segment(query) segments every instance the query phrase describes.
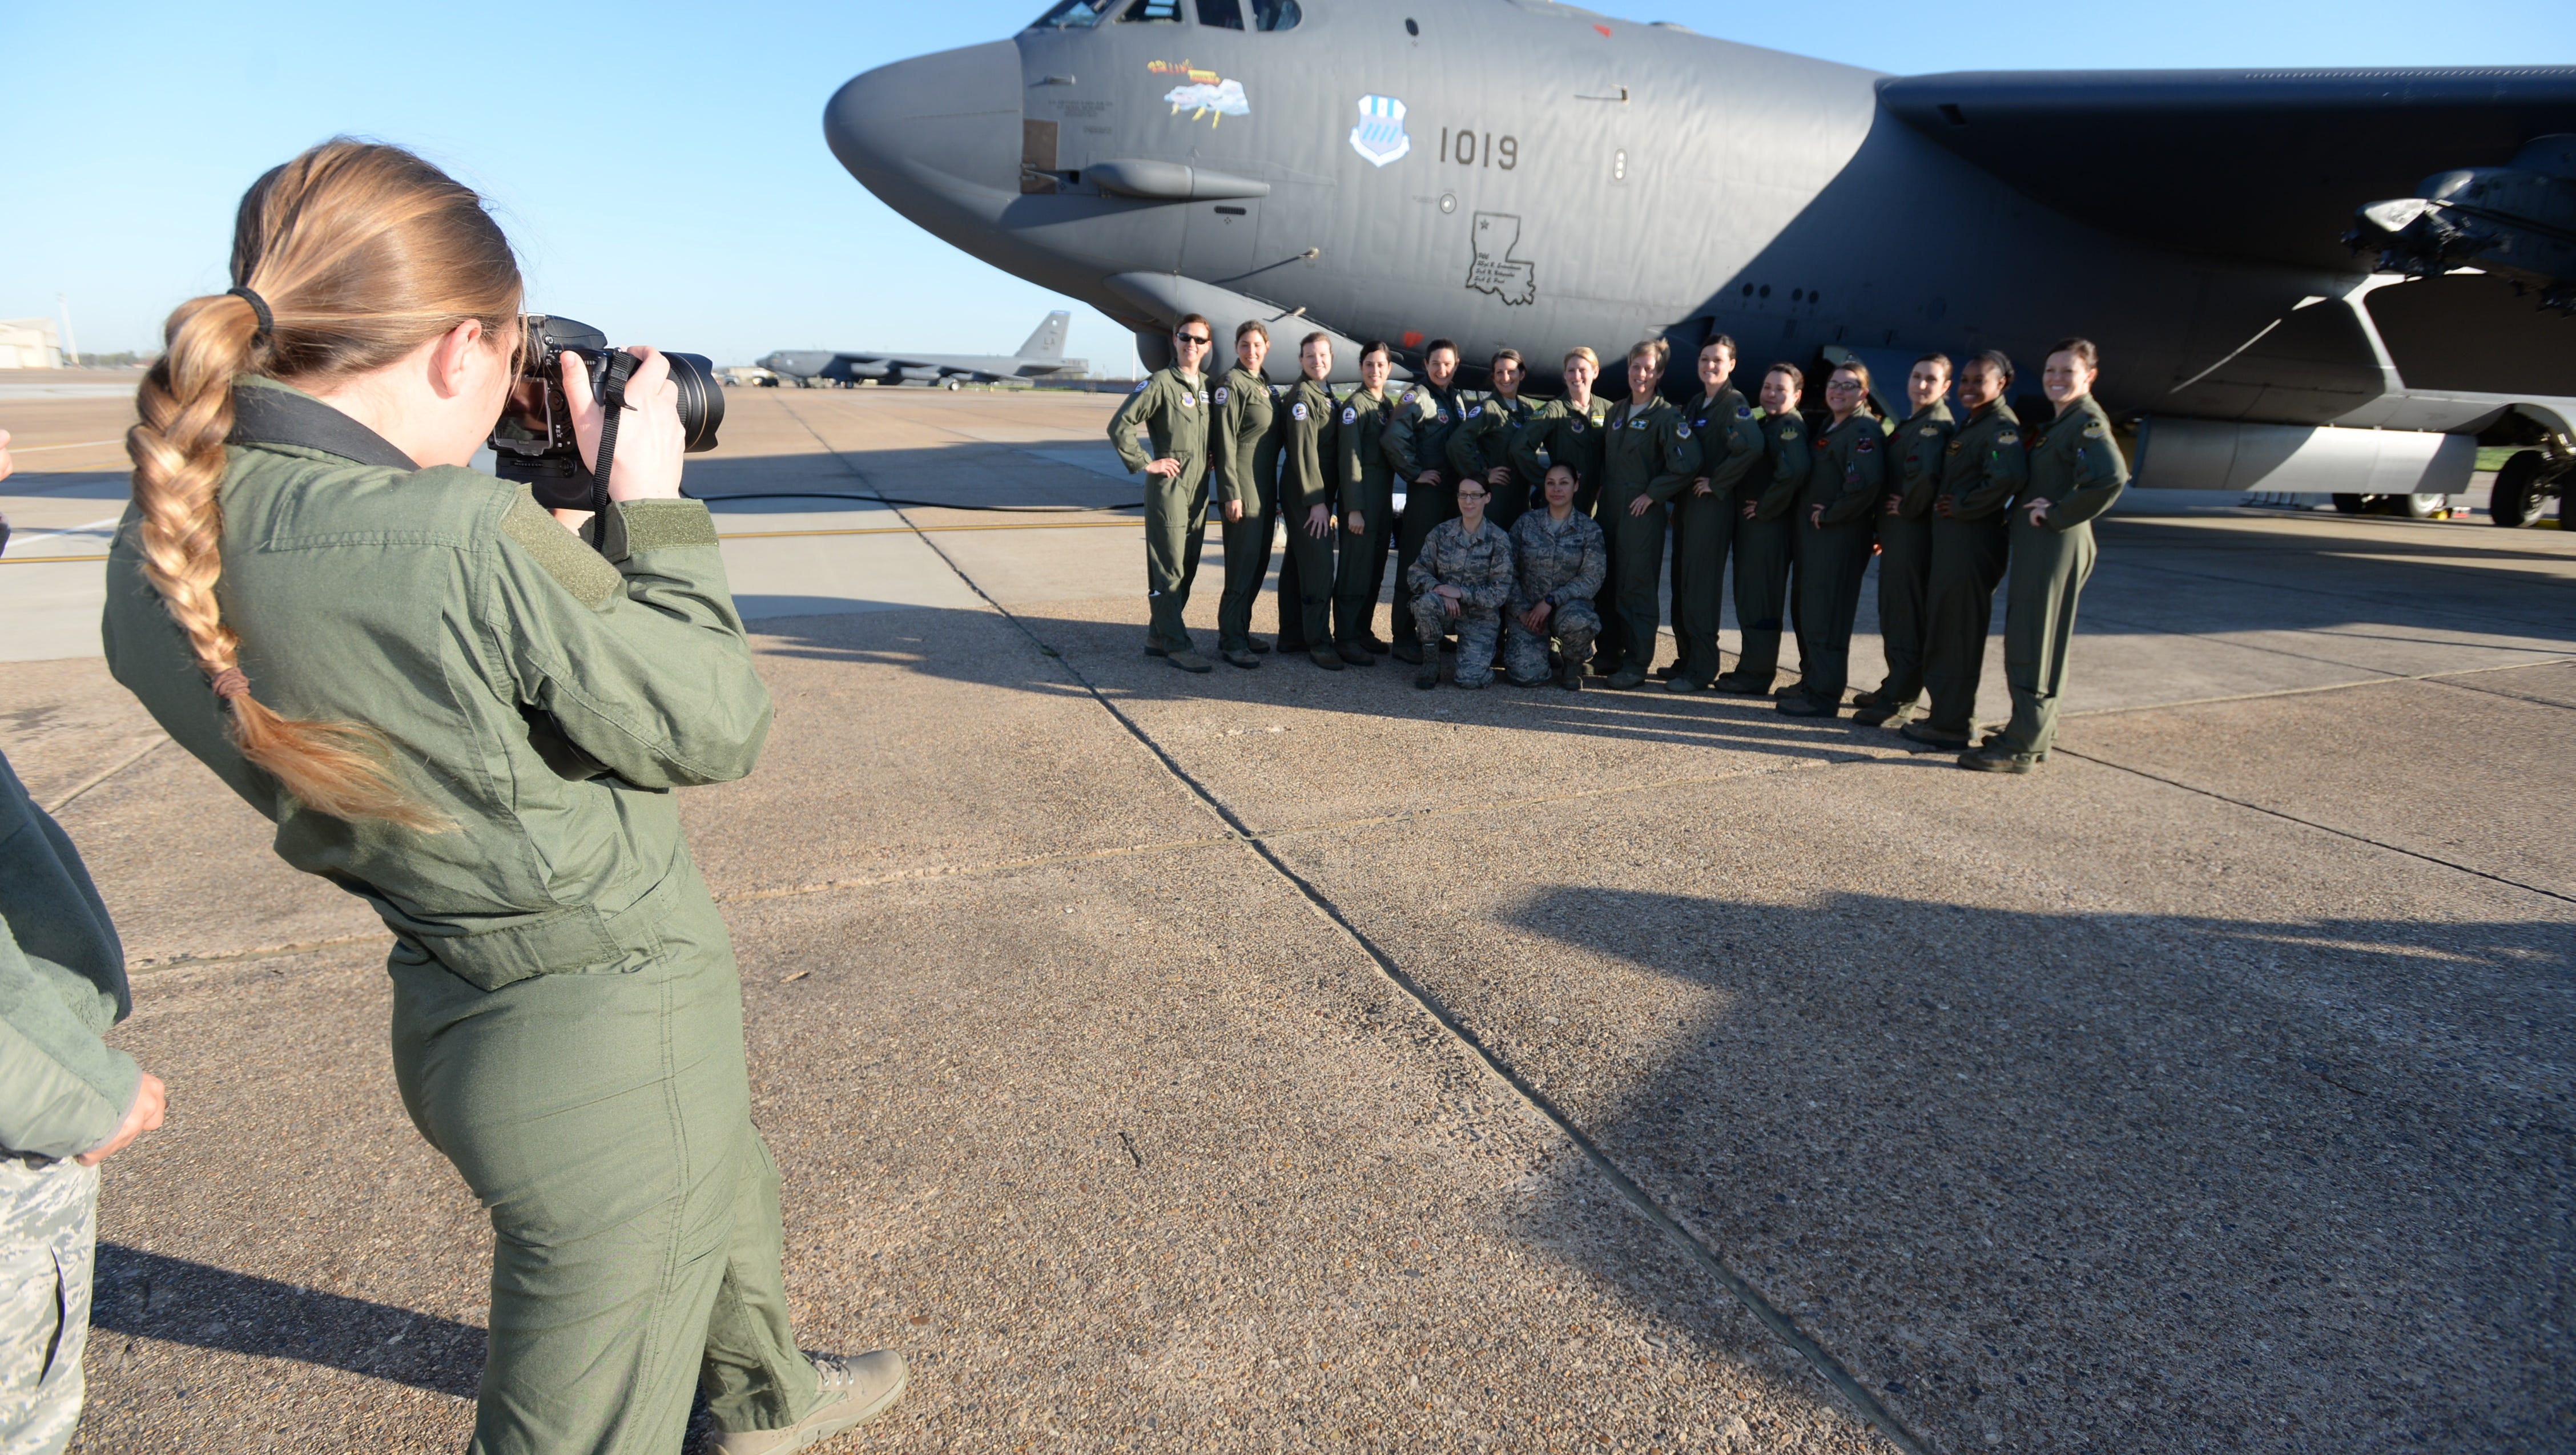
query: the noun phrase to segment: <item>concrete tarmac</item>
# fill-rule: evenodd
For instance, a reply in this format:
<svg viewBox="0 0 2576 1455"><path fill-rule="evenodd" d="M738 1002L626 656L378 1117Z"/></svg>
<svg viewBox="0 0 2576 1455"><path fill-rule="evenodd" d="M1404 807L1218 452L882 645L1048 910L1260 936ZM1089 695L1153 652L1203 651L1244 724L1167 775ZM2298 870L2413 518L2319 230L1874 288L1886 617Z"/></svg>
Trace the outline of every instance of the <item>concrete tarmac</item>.
<svg viewBox="0 0 2576 1455"><path fill-rule="evenodd" d="M2220 509L2106 521L2058 755L2031 779L1965 774L1879 730L1793 720L1738 697L1414 688L1396 664L1328 675L1297 659L1192 678L1144 656L1138 488L1099 469L1102 396L744 391L690 486L711 497L780 715L759 772L683 800L742 961L757 1114L785 1172L790 1292L814 1348L903 1347L916 1381L894 1416L831 1450L2561 1450L2576 1418L2569 1168L2576 857L2555 769L2576 749L2576 543L2557 531ZM456 1176L405 1123L386 1065L382 930L356 902L275 863L261 822L158 734L95 658L96 563L0 564L0 745L81 846L127 939L138 1011L115 1038L171 1083L169 1126L107 1165L86 1451L458 1449L464 1439L487 1305L488 1229ZM0 425L44 445L0 502L22 532L84 527L120 500L115 400L0 398ZM1213 540L1189 618L1213 637Z"/></svg>

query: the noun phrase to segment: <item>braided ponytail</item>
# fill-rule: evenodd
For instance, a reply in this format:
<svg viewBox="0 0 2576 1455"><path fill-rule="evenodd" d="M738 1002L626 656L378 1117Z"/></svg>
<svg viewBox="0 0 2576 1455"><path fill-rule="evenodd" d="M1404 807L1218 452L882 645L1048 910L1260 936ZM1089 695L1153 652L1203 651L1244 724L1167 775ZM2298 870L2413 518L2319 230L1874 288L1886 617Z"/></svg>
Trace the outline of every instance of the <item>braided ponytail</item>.
<svg viewBox="0 0 2576 1455"><path fill-rule="evenodd" d="M473 192L400 148L337 139L263 175L242 199L231 262L234 282L264 300L269 317L239 293L190 299L173 312L166 327L166 350L139 388L137 425L128 434L141 565L227 712L236 749L305 807L343 819L377 819L427 833L451 826L403 784L383 736L367 724L285 718L257 700L240 666L240 638L224 621L216 590L221 571L221 499L236 377L259 372L313 389L384 367L469 319L497 337L515 329L521 281L508 244Z"/></svg>

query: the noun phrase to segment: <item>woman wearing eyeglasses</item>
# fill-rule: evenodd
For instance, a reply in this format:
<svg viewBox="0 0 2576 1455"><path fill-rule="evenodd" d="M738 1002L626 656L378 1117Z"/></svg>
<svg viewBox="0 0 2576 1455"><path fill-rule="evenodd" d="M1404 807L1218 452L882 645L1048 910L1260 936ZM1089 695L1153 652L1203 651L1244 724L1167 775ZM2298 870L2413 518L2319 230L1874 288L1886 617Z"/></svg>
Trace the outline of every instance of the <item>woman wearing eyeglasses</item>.
<svg viewBox="0 0 2576 1455"><path fill-rule="evenodd" d="M1150 621L1145 652L1192 673L1210 673L1213 664L1196 653L1183 618L1204 543L1207 503L1206 476L1210 405L1203 371L1212 339L1211 324L1195 312L1180 319L1173 332L1174 363L1145 380L1114 415L1107 435L1128 469L1147 475L1146 506L1147 569ZM1136 442L1138 426L1145 428L1152 447L1150 456Z"/></svg>

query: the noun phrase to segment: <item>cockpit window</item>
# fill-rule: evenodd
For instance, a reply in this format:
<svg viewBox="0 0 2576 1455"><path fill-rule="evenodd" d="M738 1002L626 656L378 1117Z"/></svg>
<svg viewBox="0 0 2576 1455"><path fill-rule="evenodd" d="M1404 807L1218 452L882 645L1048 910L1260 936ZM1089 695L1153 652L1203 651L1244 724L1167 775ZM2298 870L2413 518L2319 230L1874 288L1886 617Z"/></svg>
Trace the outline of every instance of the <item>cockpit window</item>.
<svg viewBox="0 0 2576 1455"><path fill-rule="evenodd" d="M1284 30L1294 27L1302 17L1295 0L1248 0L1254 29L1265 31ZM1198 21L1202 26L1239 30L1245 29L1246 0L1197 0Z"/></svg>
<svg viewBox="0 0 2576 1455"><path fill-rule="evenodd" d="M1134 0L1119 17L1120 22L1178 22L1182 19L1181 0Z"/></svg>
<svg viewBox="0 0 2576 1455"><path fill-rule="evenodd" d="M1062 0L1030 25L1029 29L1086 29L1096 26L1105 14L1117 4L1119 0Z"/></svg>

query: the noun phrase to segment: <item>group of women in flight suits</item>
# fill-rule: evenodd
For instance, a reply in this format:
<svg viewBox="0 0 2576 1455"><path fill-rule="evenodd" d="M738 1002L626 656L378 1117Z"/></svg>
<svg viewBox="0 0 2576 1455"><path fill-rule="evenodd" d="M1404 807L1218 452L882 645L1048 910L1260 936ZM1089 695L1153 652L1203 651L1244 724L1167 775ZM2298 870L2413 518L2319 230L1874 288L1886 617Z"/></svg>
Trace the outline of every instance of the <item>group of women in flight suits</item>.
<svg viewBox="0 0 2576 1455"><path fill-rule="evenodd" d="M1957 365L1935 353L1912 365L1902 422L1881 416L1865 364L1834 365L1812 413L1801 368L1769 365L1750 400L1737 388L1734 342L1714 336L1694 360L1700 391L1679 405L1659 393L1670 358L1659 340L1629 350L1625 400L1595 396L1601 361L1586 347L1565 356L1561 398L1525 399L1521 355L1498 351L1482 397L1457 388L1458 349L1441 339L1426 346L1421 381L1390 393L1391 349L1365 345L1357 390L1335 394L1331 338L1313 333L1299 345L1299 381L1280 392L1267 380L1268 330L1253 321L1236 330L1234 367L1211 379L1209 323L1192 315L1175 328L1176 363L1139 386L1109 425L1112 442L1148 480L1148 569L1154 621L1146 650L1190 671L1208 671L1181 621L1211 505L1223 521L1225 587L1218 615L1220 657L1248 669L1273 648L1251 634L1252 606L1269 571L1275 522L1286 527L1277 648L1337 671L1392 652L1435 687L1444 639L1457 638L1456 684L1480 688L1499 664L1513 685L1581 687L1587 662L1613 687L1771 695L1790 717L1835 718L1847 703L1850 638L1873 556L1887 673L1876 688L1848 696L1858 718L1984 771L2028 773L2052 747L2078 594L2096 557L2090 524L2124 489L2128 470L2090 387L2099 362L2090 342L2068 338L2051 351L2042 383L2055 417L2028 427L2005 401L2014 366L1991 350ZM1975 741L1972 720L1996 588L2007 582L2006 668L2014 711L2007 725ZM1731 670L1719 655L1720 602L1730 558L1740 649ZM1399 575L1392 644L1372 630L1390 543ZM1655 669L1667 546L1677 660ZM1783 628L1797 638L1798 680L1775 693Z"/></svg>

